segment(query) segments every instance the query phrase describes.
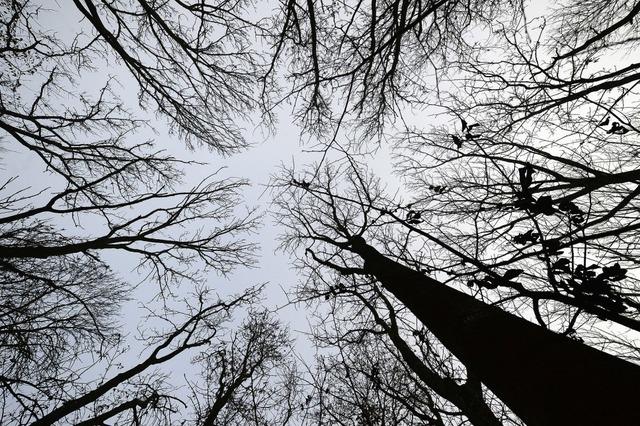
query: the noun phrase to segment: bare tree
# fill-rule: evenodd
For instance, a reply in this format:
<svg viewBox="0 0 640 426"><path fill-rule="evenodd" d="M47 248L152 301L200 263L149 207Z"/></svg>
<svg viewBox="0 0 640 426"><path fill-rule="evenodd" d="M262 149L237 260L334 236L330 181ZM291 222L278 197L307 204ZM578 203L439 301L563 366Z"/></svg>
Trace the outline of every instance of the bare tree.
<svg viewBox="0 0 640 426"><path fill-rule="evenodd" d="M183 310L166 311L159 314L151 313L148 319L156 323L164 323L162 329L146 335L145 339L148 346L139 362L128 368L123 367L118 356L126 352L126 348L108 347L102 361L107 360L100 379L83 383L84 376L73 369L58 371L55 379L36 383L24 380L11 383L11 395L16 400L4 405L14 409L5 413L5 419L13 424L49 425L62 421L85 425L102 424L107 421L115 421L119 424L173 424L187 421L189 411L199 415L194 424L234 424L231 418L221 418L220 413L228 410L236 415L238 406L252 415L245 416L243 424L265 425L264 419L278 419L285 425L293 413L296 386L295 375L286 368L293 369L287 334L280 324L265 312L250 313L247 322L240 327L238 332L228 332L234 315L241 309L254 310L262 288L253 288L240 295L222 300L213 300L206 290L198 293L195 306L187 301ZM175 380L160 367L181 356L188 356L192 353L194 365L201 365L201 374L208 379L199 384L194 380L191 386L193 404L184 398L175 385ZM245 382L260 383L260 388L254 390L271 396L279 395L274 408L245 390L248 386ZM206 420L200 419L201 399L206 399ZM241 365L240 374L229 366ZM284 363L277 369L272 364L276 362ZM217 376L216 380L207 380L213 375ZM281 411L286 414L282 417L277 416Z"/></svg>
<svg viewBox="0 0 640 426"><path fill-rule="evenodd" d="M229 341L215 349L202 354L198 360L203 366L204 384L192 386L197 416L197 424L208 425L285 425L292 421L299 410L298 406L299 394L298 372L292 356L290 339L287 332L273 316L265 311L251 313L248 320L236 331L231 334Z"/></svg>
<svg viewBox="0 0 640 426"><path fill-rule="evenodd" d="M283 195L278 204L286 214L280 213L283 223L290 231L284 241L285 247L305 246L313 261L341 275L370 277L412 312L468 370L472 381L477 377L511 409L528 424L557 424L577 420L594 424L612 418L611 410L623 399L627 399L628 409L615 411L620 421L633 419L636 414L629 400L637 388L638 367L620 359L592 349L571 339L550 332L447 286L445 277L448 270L440 270L437 264L431 269L414 260L416 251L427 249L427 245L417 245L408 234L413 232L432 241L436 250L439 244L448 245L418 228L422 216L414 209L403 219L395 212L402 208L383 196L378 185L351 162L345 168L327 169L326 177L318 177L314 184L303 185L291 177L281 183L292 188L290 195ZM571 398L598 404L598 410L576 413L566 411L566 403ZM518 274L512 271L500 275L486 267L491 280L517 283ZM615 394L601 391L615 387ZM455 288L465 289L455 283L450 282ZM378 245L382 253L371 245ZM585 377L585 368L591 372ZM622 373L613 375L614 370Z"/></svg>
<svg viewBox="0 0 640 426"><path fill-rule="evenodd" d="M447 58L442 59L432 50L419 64L411 61L423 51L419 42L412 45L402 30L407 11L427 4L398 3L378 15L376 6L359 3L344 9L324 7L315 31L320 37L294 37L312 23L313 2L307 4L305 16L294 2L286 10L290 44L298 45L301 82L298 88L315 91L305 99L321 99L317 93L330 93L324 115L306 116L311 126L349 122L367 129L383 129L392 134L396 173L404 180L403 195L391 196L352 159L357 152L346 141L344 167L286 172L277 185L289 188L277 203L288 231L284 247L310 250L303 266L310 271L321 265L342 275L374 276L386 290L396 295L451 351L456 345L437 333L441 324L425 311L431 302L416 303L418 293L449 307L457 293L443 290L443 298L414 286L455 289L531 321L557 334L531 329L569 348L581 348L556 334L603 349L620 358L638 361L637 216L637 79L638 57L632 53L639 39L634 21L640 9L635 2L573 2L545 10L543 16L529 20L531 9L510 9L508 17L498 3L482 3L491 12L466 15L475 40L465 45L464 31L438 32L451 35ZM393 62L410 75L392 90L396 67L350 68L350 63L375 63L381 51L366 53L357 28L365 21L370 29L370 40L400 35ZM438 106L438 125L427 128L405 121L398 132L378 112L416 109ZM622 376L610 382L626 397L638 390ZM327 51L341 59L327 67L322 51L329 33L341 42L327 44ZM545 422L502 399L527 422ZM387 15L393 18L401 32L380 31ZM456 18L445 11L457 1L437 6L440 20ZM424 68L441 59L436 79ZM366 130L352 137L363 143L374 133ZM387 82L365 86L357 73L367 69L367 82ZM637 375L637 368L613 360L630 374ZM601 395L592 403L604 405L610 395ZM600 420L585 418L586 422L610 421L602 411ZM475 359L462 360L471 371ZM552 373L546 384L550 390L554 381ZM425 82L416 96L416 82ZM567 380L577 387L582 378ZM584 386L596 390L601 386L593 383ZM325 150L319 164L330 158ZM350 56L339 56L351 47Z"/></svg>
<svg viewBox="0 0 640 426"><path fill-rule="evenodd" d="M261 71L261 60L252 39L260 29L260 22L251 21L252 1L226 2L167 2L144 0L130 1L74 0L74 4L94 29L95 48L106 48L125 65L138 82L141 106L149 105L168 118L170 122L188 142L197 142L223 153L233 153L247 146L241 134L239 123L256 105L254 93Z"/></svg>
<svg viewBox="0 0 640 426"><path fill-rule="evenodd" d="M259 107L268 119L282 101L290 100L302 129L318 136L323 157L304 179L290 172L276 184L279 221L289 229L282 245L296 252L309 280L297 300L331 300L333 326L315 334L316 343L337 348L313 373L311 399L301 403L307 421L368 423L424 421L436 424L518 422L505 406L531 424L604 421L612 397L626 408L615 411L620 422L629 422L638 369L620 358L639 359L633 332L639 331L637 277L637 125L637 60L628 52L640 39L633 24L640 7L632 2L574 2L534 20L520 1L461 1L282 2L270 21L249 18L252 2L73 1L85 29L65 43L40 23L44 8L33 1L4 1L1 16L0 126L9 149L34 154L50 179L39 188L11 176L0 185L0 384L5 418L22 423L85 422L171 423L180 401L161 370L151 370L187 350L213 342L228 306L223 302L205 303L202 291L187 301L187 313L170 308L188 280L199 283L210 270L223 274L253 261L253 246L244 236L256 227L254 213L236 214L243 180L224 179L218 171L192 189L180 186L184 168L189 164L157 150L150 141L134 141L135 131L147 124L124 109L113 80L91 95L73 89L94 59L122 65L136 81L140 108L160 113L190 147L200 143L223 155L246 148L240 125ZM298 408L296 370L284 365L289 341L280 325L267 314L254 310L244 325L194 360L203 365L202 381L191 381L194 422L207 424L288 423ZM114 319L133 288L111 270L104 254L110 250L134 255L166 306L155 316L172 326L149 341L151 356L123 374L111 375L118 350L126 350ZM407 183L403 196L391 196L353 157L356 147L371 151L391 124L403 125L394 136L395 169ZM405 124L414 112L438 106L441 125L426 129ZM104 379L78 383L72 370L87 358L86 366L105 367ZM323 169L343 130L350 130L342 164ZM594 414L567 418L565 397L594 406ZM274 48L267 61L253 42L256 36ZM513 371L530 387L524 390L497 368ZM556 365L594 367L590 377L575 376L577 370ZM379 362L392 363L387 370L372 374ZM600 385L616 388L609 393L591 392ZM274 98L285 76L287 87ZM535 401L550 405L544 413ZM607 328L621 327L620 337ZM447 354L441 364L435 354Z"/></svg>
<svg viewBox="0 0 640 426"><path fill-rule="evenodd" d="M523 21L518 27L496 29L494 42L500 49L500 58L490 52L459 65L462 91L448 93L449 125L429 129L409 128L396 137L397 171L407 178L412 204L399 215L420 214L420 220L408 225L428 235L441 242L443 261L439 265L458 281L465 279L485 298L509 305L511 310L521 310L523 301L538 324L581 339L594 336L592 326L604 319L638 331L636 215L638 177L635 165L637 132L632 121L637 114L634 70L633 57L619 55L637 41L635 28L629 24L638 11L637 5L595 1L585 8L572 3L566 10L553 11L545 21ZM628 351L629 346L620 340L620 353L635 358L638 354ZM490 272L503 276L509 272L518 283L497 279ZM578 31L588 25L597 35Z"/></svg>
<svg viewBox="0 0 640 426"><path fill-rule="evenodd" d="M407 111L419 105L424 106L433 102L428 96L438 90L436 85L445 74L450 63L465 59L476 48L471 30L483 28L493 20L512 22L517 20L522 8L520 1L426 1L414 2L398 0L390 1L303 1L280 1L280 13L274 18L271 40L273 47L272 65L265 79L267 82L281 61L293 67L291 87L286 92L286 96L296 101L298 119L304 128L322 137L324 129L349 125L356 127L359 131L355 137L360 141L366 141L370 136L381 136L385 125L405 115L411 115Z"/></svg>
<svg viewBox="0 0 640 426"><path fill-rule="evenodd" d="M96 61L123 63L138 83L141 107L149 106L167 117L190 147L199 142L224 155L247 146L239 130L240 121L256 106L252 92L260 56L248 49L248 37L258 26L241 17L249 3L211 5L156 2L74 2L84 19L67 42L51 32L42 16L50 11L33 1L4 1L0 10L1 31L0 124L5 149L33 155L43 171L43 179L27 182L28 176L7 176L0 188L0 385L1 423L46 424L69 421L84 424L100 424L112 418L124 423L173 424L184 405L162 367L187 350L202 351L209 343L234 353L224 355L224 363L238 363L236 351L245 350L248 360L243 380L265 381L267 364L288 359L286 331L267 314L251 314L241 336L228 341L218 335L236 305L256 304L257 290L248 290L234 299L211 301L202 283L209 272L227 274L236 267L253 264L255 245L246 239L257 223L257 216L249 208L244 214L238 208L246 181L222 177L220 169L189 189L182 182L185 167L194 164L169 156L149 141L136 141L136 131L148 124L125 109L112 79L92 95L74 89ZM124 281L109 265L107 252L125 253L136 259L148 286L164 305L143 324L148 347L147 355L135 366L118 372L118 363L128 350L125 330L120 323L120 309L131 296L134 285ZM224 377L201 392L213 392L210 404L244 404L262 419L265 408L234 387L220 402L215 389L229 387ZM183 312L171 307L195 286L199 289L186 300ZM151 327L163 321L168 327L154 334ZM283 402L293 395L276 391ZM203 368L214 368L214 364L203 362Z"/></svg>
<svg viewBox="0 0 640 426"><path fill-rule="evenodd" d="M368 338L364 338L361 345L341 349L339 355L325 355L317 361L318 366L313 375L312 390L307 398L308 404L306 419L309 424L336 425L362 424L367 425L392 424L428 424L441 425L445 424L437 410L428 389L422 388L405 369L406 365L389 356L388 348L378 349L370 344L366 346Z"/></svg>
<svg viewBox="0 0 640 426"><path fill-rule="evenodd" d="M496 398L488 393L477 379L467 374L464 366L438 344L428 330L418 324L403 304L389 295L373 280L352 275L335 275L325 270L317 268L306 287L301 288L298 297L308 303L317 299L329 301L330 310L319 309L314 321L313 338L320 352L312 374L311 391L306 400L306 415L310 423L333 424L419 424L424 423L440 425L471 423L486 425L514 424L515 419Z"/></svg>

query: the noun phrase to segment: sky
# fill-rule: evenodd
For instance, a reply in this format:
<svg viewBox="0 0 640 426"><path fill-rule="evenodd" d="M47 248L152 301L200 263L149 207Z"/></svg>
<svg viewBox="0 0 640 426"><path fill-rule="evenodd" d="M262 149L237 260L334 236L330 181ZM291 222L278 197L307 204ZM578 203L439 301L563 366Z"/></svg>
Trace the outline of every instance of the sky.
<svg viewBox="0 0 640 426"><path fill-rule="evenodd" d="M110 56L108 62L103 58L95 57L92 63L93 71L85 70L73 84L72 94L81 93L93 97L109 78L115 78L115 92L134 117L148 120L148 127L140 129L130 141L137 142L152 138L157 148L184 160L193 160L207 163L203 165L189 165L185 169L183 188L194 186L220 167L224 167L220 177L232 177L248 179L251 185L242 192L244 199L243 207L257 207L264 216L258 234L249 237L260 244L258 264L252 269L240 268L227 277L220 277L213 273L210 277L211 285L222 294L234 293L249 285L267 282L268 306L280 307L287 303L283 289L289 289L298 282L299 276L291 267L291 263L287 254L277 250L280 232L269 213L270 194L266 187L273 175L277 173L281 166L302 165L318 160L317 154L305 152L314 143L308 136L302 136L291 115L293 107L285 103L278 111L275 131L271 132L260 124L260 117L255 115L255 123L245 123L244 136L252 146L245 151L228 157L223 157L202 147L197 146L190 151L178 136L170 133L166 120L150 111L140 110L137 94L137 84L128 71ZM11 146L3 156L1 167L6 176L20 175L19 185L26 183L34 188L45 187L57 189L50 173L45 172L43 163L34 155ZM38 18L43 28L47 28L59 38L68 41L81 31L90 33L89 27L75 7L64 1L53 2L43 1L45 8ZM130 282L138 282L141 276L132 270L136 264L130 256L117 253L106 253L111 266ZM387 149L380 149L370 164L389 181L394 179L391 175L391 163ZM304 308L297 309L289 308L281 312L282 318L298 327L306 324ZM261 16L270 12L271 2L259 2L255 13ZM87 233L91 232L92 222L82 222L82 226ZM149 294L142 286L139 301ZM67 98L70 105L78 100Z"/></svg>
<svg viewBox="0 0 640 426"><path fill-rule="evenodd" d="M252 146L244 152L225 158L202 147L190 151L176 135L170 133L164 118L139 110L136 83L126 70L112 60L108 63L97 57L93 72L84 72L77 82L75 90L93 94L101 87L109 76L117 77L118 93L124 103L135 115L149 120L149 126L136 134L135 139L144 140L152 137L158 147L181 159L203 161L208 164L187 166L182 187L194 186L216 169L225 167L220 176L247 178L252 185L243 191L244 203L248 208L257 207L264 215L260 229L250 238L260 244L258 261L254 268L240 268L224 278L214 273L209 274L208 285L221 295L237 293L251 285L266 283L264 305L273 309L279 308L278 317L289 325L296 340L295 350L301 358L310 361L315 351L303 334L309 331L308 313L305 306L287 306L287 291L292 290L301 278L292 267L288 254L277 250L278 238L282 230L277 227L269 213L270 194L266 187L270 179L282 166L303 165L317 160L317 155L303 152L311 146L308 139L302 137L291 116L292 105L285 105L279 110L275 133L269 133L259 126L247 125L243 134ZM9 148L2 156L2 173L6 176L20 175L20 184L30 184L34 189L51 185L51 176L43 170L43 166L34 155ZM135 337L144 312L141 308L155 292L148 290L155 284L148 282L138 286L130 301L123 307L121 319L123 329L129 331L132 349L123 359L125 363L137 363L140 346ZM41 22L64 39L86 27L75 8L65 1L61 1L41 16ZM126 282L138 283L142 276L135 270L136 262L132 257L121 253L106 253L105 258ZM388 151L382 148L369 164L384 181L397 185L397 180L391 173L391 163ZM184 375L193 372L188 356L182 356L168 365L177 381ZM414 116L415 123L424 125L433 124L433 118L426 113ZM259 14L265 14L270 3L260 2ZM87 232L91 232L92 222L82 223ZM539 13L542 9L540 1L531 13Z"/></svg>
<svg viewBox="0 0 640 426"><path fill-rule="evenodd" d="M289 325L297 342L295 348L301 358L311 361L313 348L303 334L309 331L306 306L287 306L287 291L291 291L301 278L292 267L288 254L278 250L278 237L282 232L269 214L270 194L266 186L281 166L302 165L318 160L317 154L303 152L314 143L307 137L302 137L291 115L292 105L284 104L278 111L275 132L271 133L259 125L259 117L256 117L256 125L247 124L244 131L245 138L252 146L244 152L225 158L202 147L189 150L176 134L170 134L165 118L140 110L137 94L137 84L125 68L113 60L113 55L104 55L109 59L94 57L92 73L85 70L74 83L73 93L84 93L92 97L102 87L108 78L115 77L117 95L134 116L148 120L149 125L136 133L132 141L153 139L157 147L181 159L199 161L207 164L187 166L182 187L187 188L195 185L218 168L225 167L220 175L247 179L252 184L243 191L244 203L239 209L256 207L264 216L258 233L249 237L260 244L258 261L254 268L239 268L224 278L213 272L209 274L208 285L221 295L236 293L251 285L266 283L264 305L278 310L278 317ZM10 147L4 154L1 162L2 172L5 176L20 176L16 186L30 185L34 190L49 187L56 189L55 180L44 168L43 164L32 154ZM43 0L45 7L39 17L42 27L47 28L59 38L68 41L81 31L90 32L77 9L66 1L51 2ZM133 348L140 347L135 339L144 311L143 307L156 292L149 290L155 283L146 282L136 288L131 301L123 306L121 320L124 330L130 331L130 342ZM140 282L143 276L135 269L137 261L126 253L108 252L101 255L124 280L134 284ZM383 146L367 164L386 182L398 186L397 180L391 173L392 166L388 149ZM188 373L190 366L188 357L182 357L170 367L177 374ZM91 234L97 224L84 218L75 232ZM429 124L433 118L425 112L413 116L414 124ZM272 2L258 2L256 14L262 16L270 12ZM139 359L135 348L126 355L127 361L133 363ZM70 106L78 100L69 97Z"/></svg>
<svg viewBox="0 0 640 426"><path fill-rule="evenodd" d="M291 267L288 255L277 250L279 230L268 212L270 200L266 185L280 166L292 164L294 158L303 158L299 132L289 118L286 108L280 111L276 132L271 134L259 126L247 125L244 131L246 139L252 146L244 152L225 158L202 147L189 150L176 134L170 134L165 118L141 110L138 104L136 83L126 69L111 59L108 63L97 56L92 64L93 72L84 71L74 84L73 93L82 92L90 96L95 95L109 77L116 77L116 93L135 117L147 119L149 126L138 131L132 141L141 141L153 138L157 147L183 160L195 160L206 164L185 167L183 188L193 187L218 168L224 167L219 176L248 179L251 185L242 191L244 200L239 209L256 207L263 215L262 224L257 233L248 237L260 245L258 261L254 268L239 268L224 278L212 271L208 276L207 285L222 296L237 293L250 286L266 283L264 305L270 309L279 309L278 316L284 323L289 324L296 341L295 349L301 358L312 359L313 349L302 333L309 331L304 307L288 306L285 291L292 288L300 278ZM19 176L14 187L31 187L32 191L44 188L58 189L56 178L46 171L42 162L35 155L15 147L13 143L5 143L0 166L4 177ZM143 308L154 294L157 287L150 281L136 287L130 302L124 304L120 320L124 331L129 333L128 343L133 347L122 359L124 365L139 362L139 352L142 348L136 337L145 312ZM66 40L87 27L75 7L64 1L55 4L44 1L50 9L43 11L39 17L42 26L48 28L60 38ZM143 275L135 269L137 261L126 253L107 252L100 254L124 280L133 284L139 283ZM190 375L192 367L187 353L166 365L178 382L184 374ZM73 223L66 224L70 232L91 234L96 224L84 217L80 228L73 229ZM78 100L70 98L67 102L71 105Z"/></svg>

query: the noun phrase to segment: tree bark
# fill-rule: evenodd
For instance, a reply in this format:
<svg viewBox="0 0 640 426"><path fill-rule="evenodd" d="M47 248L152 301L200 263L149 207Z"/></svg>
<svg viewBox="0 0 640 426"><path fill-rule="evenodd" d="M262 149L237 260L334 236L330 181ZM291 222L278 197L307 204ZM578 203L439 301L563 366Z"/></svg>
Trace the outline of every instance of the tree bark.
<svg viewBox="0 0 640 426"><path fill-rule="evenodd" d="M576 425L623 425L640 424L640 411L638 403L640 396L640 367L636 365L555 333L449 287L431 278L389 259L370 246L360 236L351 239L351 250L364 259L364 270L377 278L382 285L409 308L413 313L453 354L518 416L529 426Z"/></svg>

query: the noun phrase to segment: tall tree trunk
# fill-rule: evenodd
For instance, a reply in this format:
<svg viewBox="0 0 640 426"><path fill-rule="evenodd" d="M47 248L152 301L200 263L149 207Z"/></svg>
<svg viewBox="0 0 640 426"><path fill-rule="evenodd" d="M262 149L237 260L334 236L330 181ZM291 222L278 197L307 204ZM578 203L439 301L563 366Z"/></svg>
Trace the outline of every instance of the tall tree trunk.
<svg viewBox="0 0 640 426"><path fill-rule="evenodd" d="M530 426L575 425L640 425L640 367L545 329L493 306L488 305L422 274L389 259L370 246L360 237L353 237L351 249L363 259L365 271L378 279L382 285L408 307L414 314L452 353L517 415Z"/></svg>

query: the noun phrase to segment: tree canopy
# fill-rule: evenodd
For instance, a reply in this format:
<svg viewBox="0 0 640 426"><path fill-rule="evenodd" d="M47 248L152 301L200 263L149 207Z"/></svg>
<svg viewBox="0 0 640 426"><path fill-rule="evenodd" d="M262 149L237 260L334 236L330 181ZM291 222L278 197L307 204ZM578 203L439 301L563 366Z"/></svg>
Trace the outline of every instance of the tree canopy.
<svg viewBox="0 0 640 426"><path fill-rule="evenodd" d="M64 5L32 0L0 0L0 125L5 163L15 154L31 158L40 175L6 174L0 185L0 424L192 424L453 425L548 424L510 399L476 360L488 349L475 342L469 351L456 343L485 312L508 313L496 335L517 323L577 356L587 352L636 374L640 360L639 222L638 109L640 2L595 0L542 4L522 1L290 0L275 2L229 1L77 0ZM269 215L245 202L244 191L252 182L223 167L227 158L252 149L247 126L259 126L271 136L280 120L295 124L306 153L274 170L268 183ZM241 268L267 268L258 258L259 226L278 225L281 254L289 256L299 280L281 285L290 302L305 311L310 325L307 335L292 333L270 301L274 284L239 287L233 294L221 294L213 277L231 277ZM114 265L119 254L137 264L135 280ZM127 309L143 292L148 297L135 325ZM432 307L425 298L436 297L408 283L427 283L444 298ZM295 338L313 343L314 357L296 355ZM215 164L207 178L193 182L191 171L205 163ZM173 153L171 144L197 151L198 162ZM188 370L180 380L171 371L178 359L187 359ZM51 20L62 14L74 23L60 33ZM577 369L567 364L536 366L546 372ZM168 144L146 136L166 126ZM511 378L526 377L522 367L508 363ZM500 341L515 348L528 332ZM460 308L459 326L445 316ZM590 392L578 379L566 385Z"/></svg>

